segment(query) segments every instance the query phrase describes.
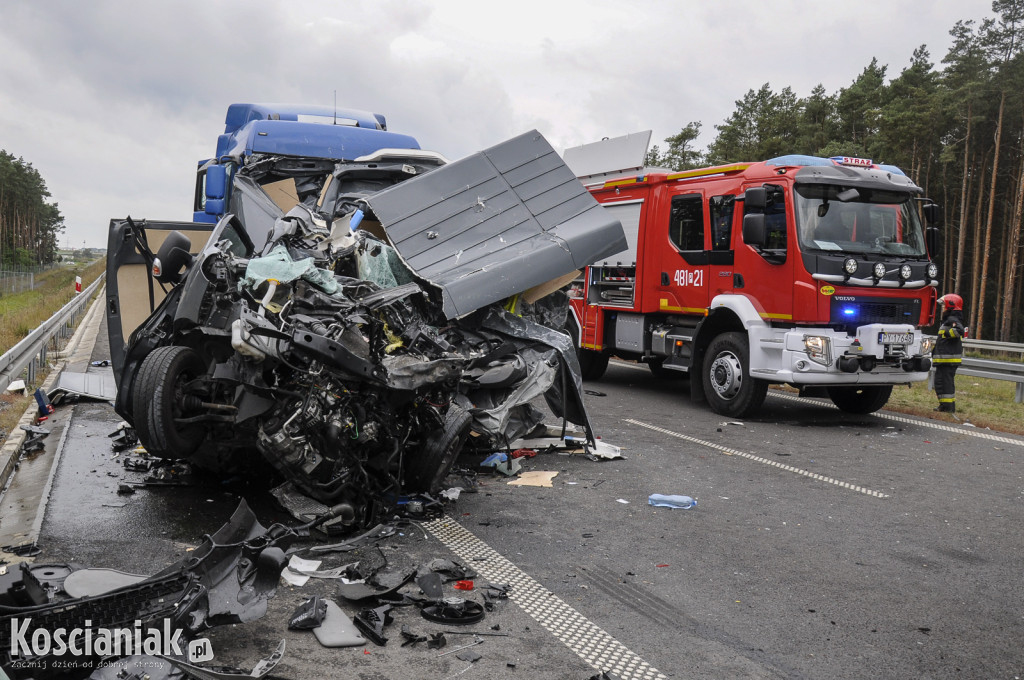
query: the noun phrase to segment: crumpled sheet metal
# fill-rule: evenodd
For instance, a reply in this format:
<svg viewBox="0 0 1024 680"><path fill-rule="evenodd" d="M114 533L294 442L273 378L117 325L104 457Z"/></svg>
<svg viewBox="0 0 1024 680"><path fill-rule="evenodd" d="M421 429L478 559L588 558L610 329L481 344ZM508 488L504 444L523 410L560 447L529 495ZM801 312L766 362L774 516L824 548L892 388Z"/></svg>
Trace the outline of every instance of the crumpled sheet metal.
<svg viewBox="0 0 1024 680"><path fill-rule="evenodd" d="M626 241L621 223L596 203L542 135L534 130L366 198L395 248L411 271L442 290L444 314L450 319L461 316L585 266L598 259L626 249Z"/></svg>

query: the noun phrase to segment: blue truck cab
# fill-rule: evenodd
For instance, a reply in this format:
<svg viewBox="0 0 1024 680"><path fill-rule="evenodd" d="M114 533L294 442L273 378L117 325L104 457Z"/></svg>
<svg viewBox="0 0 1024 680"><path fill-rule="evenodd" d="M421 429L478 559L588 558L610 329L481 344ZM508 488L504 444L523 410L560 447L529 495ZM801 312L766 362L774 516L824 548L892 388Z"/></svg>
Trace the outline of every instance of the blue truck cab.
<svg viewBox="0 0 1024 680"><path fill-rule="evenodd" d="M218 138L215 157L199 161L196 185L193 222L215 223L228 211L233 174L249 157L261 154L308 159L307 163L320 159L335 161L354 160L387 149L421 149L414 137L388 131L384 115L358 110L306 105L237 103L229 106L225 120L225 131Z"/></svg>

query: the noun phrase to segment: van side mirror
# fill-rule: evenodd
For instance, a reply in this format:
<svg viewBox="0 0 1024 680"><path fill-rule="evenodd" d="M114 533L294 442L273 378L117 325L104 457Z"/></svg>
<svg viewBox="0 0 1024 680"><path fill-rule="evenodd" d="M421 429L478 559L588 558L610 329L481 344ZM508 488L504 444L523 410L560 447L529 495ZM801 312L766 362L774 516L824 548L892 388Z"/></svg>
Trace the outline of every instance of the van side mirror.
<svg viewBox="0 0 1024 680"><path fill-rule="evenodd" d="M767 190L763 187L754 187L746 190L744 194L744 203L746 212L752 212L756 211L763 212L767 206Z"/></svg>
<svg viewBox="0 0 1024 680"><path fill-rule="evenodd" d="M764 213L754 213L744 215L742 233L744 243L759 248L764 248L766 241L766 219Z"/></svg>
<svg viewBox="0 0 1024 680"><path fill-rule="evenodd" d="M153 265L153 276L161 283L177 284L183 277L183 269L191 265L193 258L190 252L191 242L187 236L178 231L171 231L165 238L156 254Z"/></svg>

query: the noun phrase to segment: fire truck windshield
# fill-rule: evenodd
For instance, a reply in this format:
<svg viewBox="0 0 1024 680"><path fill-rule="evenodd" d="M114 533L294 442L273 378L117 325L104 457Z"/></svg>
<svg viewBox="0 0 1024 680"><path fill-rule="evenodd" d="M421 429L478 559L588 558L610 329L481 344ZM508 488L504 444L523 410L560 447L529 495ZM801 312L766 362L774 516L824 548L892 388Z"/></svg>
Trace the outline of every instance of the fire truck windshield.
<svg viewBox="0 0 1024 680"><path fill-rule="evenodd" d="M801 248L805 251L811 250L860 254L864 253L908 257L923 257L926 253L921 222L912 196L907 193L819 184L797 185L795 193L796 222Z"/></svg>

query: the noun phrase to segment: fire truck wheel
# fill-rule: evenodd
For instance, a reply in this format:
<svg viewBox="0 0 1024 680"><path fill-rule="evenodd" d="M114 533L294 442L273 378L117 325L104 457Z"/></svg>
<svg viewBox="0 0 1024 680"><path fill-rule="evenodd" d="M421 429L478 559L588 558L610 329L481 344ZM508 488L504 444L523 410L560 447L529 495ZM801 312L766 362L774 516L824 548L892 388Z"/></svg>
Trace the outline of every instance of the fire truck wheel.
<svg viewBox="0 0 1024 680"><path fill-rule="evenodd" d="M180 346L167 346L154 349L139 366L133 387L133 413L136 431L141 444L153 455L164 458L186 458L195 452L205 435L205 428L198 424L179 425L175 420L186 415L184 386L192 379L203 374L205 369L202 359L191 348Z"/></svg>
<svg viewBox="0 0 1024 680"><path fill-rule="evenodd" d="M891 395L893 387L889 385L878 386L828 387L827 391L830 398L839 409L849 413L860 414L872 413L882 408L887 402Z"/></svg>
<svg viewBox="0 0 1024 680"><path fill-rule="evenodd" d="M767 381L750 378L749 373L749 347L746 335L738 332L726 332L714 338L706 351L703 366L703 381L706 398L712 410L722 415L739 418L748 416L758 409L766 397L768 385Z"/></svg>
<svg viewBox="0 0 1024 680"><path fill-rule="evenodd" d="M601 378L606 371L609 361L609 355L604 353L583 349L578 349L578 356L582 378L588 380L597 380Z"/></svg>
<svg viewBox="0 0 1024 680"><path fill-rule="evenodd" d="M604 374L608 366L610 355L601 352L585 349L580 346L580 333L574 321L570 317L564 330L569 334L575 347L582 378L586 380L599 380Z"/></svg>

